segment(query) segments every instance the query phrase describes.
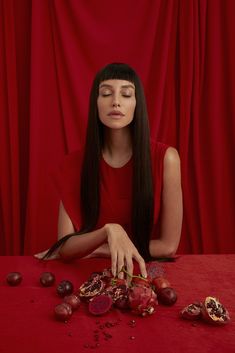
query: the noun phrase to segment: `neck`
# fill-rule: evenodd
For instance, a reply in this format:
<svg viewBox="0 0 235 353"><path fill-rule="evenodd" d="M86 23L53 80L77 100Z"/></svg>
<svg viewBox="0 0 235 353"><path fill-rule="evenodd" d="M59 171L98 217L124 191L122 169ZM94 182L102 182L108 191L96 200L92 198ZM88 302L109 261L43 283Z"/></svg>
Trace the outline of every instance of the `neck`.
<svg viewBox="0 0 235 353"><path fill-rule="evenodd" d="M103 156L106 162L112 166L116 167L120 167L126 163L131 158L132 152L132 145L130 129L128 128L118 129L120 130L106 129L105 132L105 142L103 150Z"/></svg>

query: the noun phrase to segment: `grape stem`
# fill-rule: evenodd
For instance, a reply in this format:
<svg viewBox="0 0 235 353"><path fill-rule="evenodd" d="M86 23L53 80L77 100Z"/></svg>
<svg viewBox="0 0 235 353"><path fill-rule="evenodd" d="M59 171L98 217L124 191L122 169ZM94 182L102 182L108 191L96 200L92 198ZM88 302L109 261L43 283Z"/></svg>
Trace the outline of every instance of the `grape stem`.
<svg viewBox="0 0 235 353"><path fill-rule="evenodd" d="M120 271L119 273L124 272L128 277L133 278L139 278L145 280L147 282L148 281L147 278L146 278L141 275L132 275L123 267Z"/></svg>

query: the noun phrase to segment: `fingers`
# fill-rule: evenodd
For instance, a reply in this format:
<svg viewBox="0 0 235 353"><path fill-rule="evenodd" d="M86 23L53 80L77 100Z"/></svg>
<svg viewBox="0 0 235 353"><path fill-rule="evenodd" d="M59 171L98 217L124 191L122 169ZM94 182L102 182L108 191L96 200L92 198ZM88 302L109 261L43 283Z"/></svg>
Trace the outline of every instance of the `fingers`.
<svg viewBox="0 0 235 353"><path fill-rule="evenodd" d="M111 255L111 270L114 277L116 277L117 271L117 252L110 251Z"/></svg>
<svg viewBox="0 0 235 353"><path fill-rule="evenodd" d="M42 252L35 254L34 253L34 257L38 259L42 259L45 254L46 254L48 250Z"/></svg>
<svg viewBox="0 0 235 353"><path fill-rule="evenodd" d="M46 250L44 251L33 255L34 257L40 260L44 258L44 257L48 251L49 250ZM60 258L60 256L58 252L57 252L53 254L52 254L48 257L43 260L52 260Z"/></svg>
<svg viewBox="0 0 235 353"><path fill-rule="evenodd" d="M123 255L119 253L118 255L117 268L118 273L117 271L117 273L119 278L124 278L124 272L123 274L122 270L125 264L124 263L124 255Z"/></svg>
<svg viewBox="0 0 235 353"><path fill-rule="evenodd" d="M130 275L128 276L127 277L127 281L129 285L132 279L132 277L131 277L133 274L134 265L133 264L132 257L128 257L126 260L126 265L127 273Z"/></svg>
<svg viewBox="0 0 235 353"><path fill-rule="evenodd" d="M128 274L130 278L133 274L134 267L133 262L134 258L137 262L139 266L141 275L146 278L147 276L147 272L145 262L144 260L139 253L135 254L132 254L125 257L124 254L121 254L117 252L111 252L111 267L112 273L114 277L118 276L120 278L124 278L124 274L122 270L125 266L126 267L126 271Z"/></svg>
<svg viewBox="0 0 235 353"><path fill-rule="evenodd" d="M141 275L146 278L147 276L147 272L145 262L143 258L142 259L141 255L138 254L134 256L135 260L138 262L140 270Z"/></svg>

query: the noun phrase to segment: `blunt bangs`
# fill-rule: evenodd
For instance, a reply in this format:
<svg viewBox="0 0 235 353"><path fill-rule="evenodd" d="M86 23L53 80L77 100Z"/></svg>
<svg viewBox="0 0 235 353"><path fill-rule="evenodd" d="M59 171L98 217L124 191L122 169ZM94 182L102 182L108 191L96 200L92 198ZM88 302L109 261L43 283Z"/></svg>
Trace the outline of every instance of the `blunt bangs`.
<svg viewBox="0 0 235 353"><path fill-rule="evenodd" d="M99 84L104 81L112 79L116 79L125 80L131 82L136 85L136 74L134 70L129 66L127 64L119 63L113 63L109 64L99 71L96 77L97 79L97 83Z"/></svg>

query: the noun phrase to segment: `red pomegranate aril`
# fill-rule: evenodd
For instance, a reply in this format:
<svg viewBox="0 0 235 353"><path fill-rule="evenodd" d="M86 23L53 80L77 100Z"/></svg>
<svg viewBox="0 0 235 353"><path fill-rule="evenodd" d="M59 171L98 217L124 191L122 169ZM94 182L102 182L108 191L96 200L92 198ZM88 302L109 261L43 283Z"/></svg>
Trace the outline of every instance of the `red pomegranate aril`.
<svg viewBox="0 0 235 353"><path fill-rule="evenodd" d="M63 300L64 300L64 302L69 304L72 308L72 310L77 310L79 308L80 304L80 300L78 296L74 294L70 294L72 295L65 296Z"/></svg>
<svg viewBox="0 0 235 353"><path fill-rule="evenodd" d="M72 282L71 282L67 280L62 280L58 285L56 290L58 295L61 297L66 297L64 296L72 294L73 290L74 290L74 286L73 286Z"/></svg>
<svg viewBox="0 0 235 353"><path fill-rule="evenodd" d="M7 283L11 286L17 286L22 282L22 278L23 278L21 273L19 272L12 272L8 273L8 274L6 278Z"/></svg>
<svg viewBox="0 0 235 353"><path fill-rule="evenodd" d="M67 303L61 303L57 305L56 305L54 309L54 311L56 318L60 321L64 321L64 322L69 320L72 314L72 307Z"/></svg>
<svg viewBox="0 0 235 353"><path fill-rule="evenodd" d="M49 287L53 285L55 281L55 277L53 273L49 272L43 272L40 277L40 283L45 287Z"/></svg>

